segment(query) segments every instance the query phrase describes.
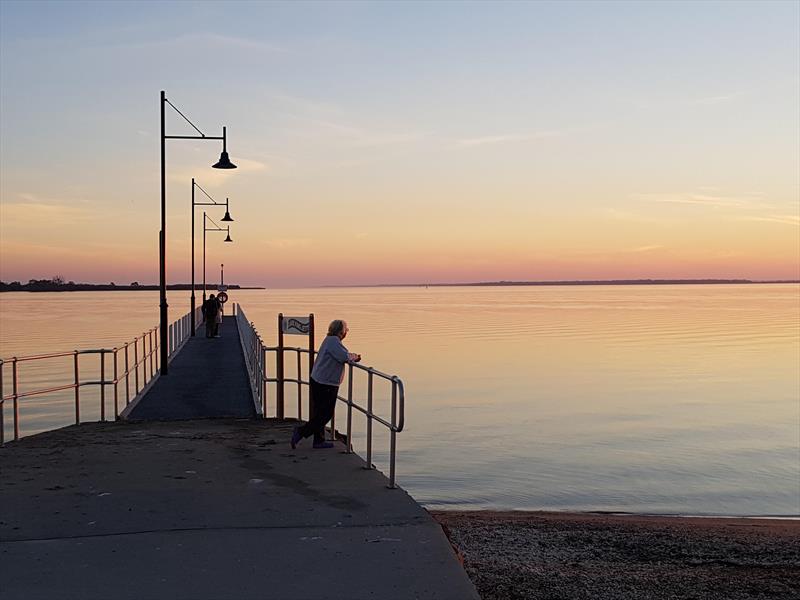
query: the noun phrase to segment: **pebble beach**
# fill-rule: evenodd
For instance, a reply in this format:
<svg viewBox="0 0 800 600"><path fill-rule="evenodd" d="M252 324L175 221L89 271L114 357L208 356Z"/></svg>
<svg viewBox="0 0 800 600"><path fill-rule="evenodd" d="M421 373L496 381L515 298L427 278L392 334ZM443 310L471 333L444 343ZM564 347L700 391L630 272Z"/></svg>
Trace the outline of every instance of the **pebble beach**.
<svg viewBox="0 0 800 600"><path fill-rule="evenodd" d="M795 600L800 597L800 521L787 519L712 518L532 512L452 511L432 511L432 515L443 527L483 600L606 600L649 599L743 600L748 599Z"/></svg>

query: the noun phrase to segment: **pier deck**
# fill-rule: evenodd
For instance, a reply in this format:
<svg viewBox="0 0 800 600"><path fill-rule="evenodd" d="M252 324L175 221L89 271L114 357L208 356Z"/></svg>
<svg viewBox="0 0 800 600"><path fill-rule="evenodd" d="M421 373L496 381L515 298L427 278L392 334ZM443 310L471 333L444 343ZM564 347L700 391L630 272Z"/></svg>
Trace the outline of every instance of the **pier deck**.
<svg viewBox="0 0 800 600"><path fill-rule="evenodd" d="M294 421L221 418L215 419L90 423L30 436L0 449L0 586L4 599L69 598L168 599L403 599L470 600L479 598L438 524L402 489L387 489L387 479L378 471L365 469L361 457L345 453L342 443L331 449L313 450L308 439L294 451L287 444ZM205 367L187 351L225 340L192 339L171 364L170 375L155 383L150 393L162 394L182 378L195 378ZM214 407L202 393L213 394L214 387L203 388L172 406L169 394L158 401L165 413L152 412L147 402L136 406L152 419L186 417L175 405ZM226 324L224 335L237 331Z"/></svg>
<svg viewBox="0 0 800 600"><path fill-rule="evenodd" d="M144 396L126 416L130 419L143 420L172 420L217 417L255 417L255 408L251 398L245 363L234 316L227 316L219 329L220 338L206 339L204 327L199 327L196 336L188 338L185 345L169 364L169 376L157 379Z"/></svg>

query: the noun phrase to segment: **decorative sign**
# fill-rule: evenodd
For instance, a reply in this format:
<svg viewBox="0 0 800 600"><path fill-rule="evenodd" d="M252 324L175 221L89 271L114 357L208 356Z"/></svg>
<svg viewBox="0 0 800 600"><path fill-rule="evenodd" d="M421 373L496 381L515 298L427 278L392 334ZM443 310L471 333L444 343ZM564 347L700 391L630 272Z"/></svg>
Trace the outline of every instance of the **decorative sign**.
<svg viewBox="0 0 800 600"><path fill-rule="evenodd" d="M306 315L305 317L283 317L281 322L282 326L282 332L285 334L309 335L311 326L311 319Z"/></svg>
<svg viewBox="0 0 800 600"><path fill-rule="evenodd" d="M217 296L217 300L221 303L223 304L227 302L228 298L228 296L226 292L221 290Z"/></svg>

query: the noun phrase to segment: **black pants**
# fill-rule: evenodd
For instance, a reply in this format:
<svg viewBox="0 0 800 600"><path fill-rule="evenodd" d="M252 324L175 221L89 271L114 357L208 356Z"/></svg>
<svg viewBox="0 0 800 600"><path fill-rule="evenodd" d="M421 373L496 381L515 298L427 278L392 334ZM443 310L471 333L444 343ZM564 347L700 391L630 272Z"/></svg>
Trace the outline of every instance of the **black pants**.
<svg viewBox="0 0 800 600"><path fill-rule="evenodd" d="M310 378L310 398L313 409L312 416L306 424L299 428L300 435L304 438L314 435L314 443L324 442L324 428L327 423L333 417L338 393L338 386L322 384Z"/></svg>

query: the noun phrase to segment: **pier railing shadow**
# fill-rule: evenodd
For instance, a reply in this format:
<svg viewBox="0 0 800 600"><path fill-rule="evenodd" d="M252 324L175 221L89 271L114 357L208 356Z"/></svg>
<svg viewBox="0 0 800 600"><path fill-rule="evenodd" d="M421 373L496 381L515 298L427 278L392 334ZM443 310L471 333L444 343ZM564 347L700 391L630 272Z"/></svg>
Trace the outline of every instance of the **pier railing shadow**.
<svg viewBox="0 0 800 600"><path fill-rule="evenodd" d="M106 421L108 413L113 411L113 419L119 418L123 398L125 407L147 390L159 373L159 327L156 326L118 347L67 351L0 359L0 445L5 443L6 404L10 402L13 427L13 439L17 440L23 435L21 411L26 409L24 399L36 396L48 396L48 402L31 411L32 420L37 414L45 420L54 414L64 412L50 410L53 404L73 402L74 424L80 424L88 411L93 420ZM187 313L168 326L168 360L172 360L191 334L191 313ZM87 405L87 396L93 395L96 409ZM33 433L54 428L46 426L28 432ZM199 319L200 311L198 307L195 317ZM109 407L109 394L113 400Z"/></svg>
<svg viewBox="0 0 800 600"><path fill-rule="evenodd" d="M266 419L271 415L280 419L291 417L303 419L303 402L310 388L310 370L316 351L308 348L281 346L266 346L253 322L249 321L241 305L233 304L234 312L247 367L254 404L258 414ZM395 488L396 477L397 434L403 431L404 423L405 390L402 380L397 376L384 373L371 367L355 363L348 363L345 378L339 390L346 390L345 395L338 395L338 406L344 409L345 430L342 435L336 428L337 419L335 411L327 434L333 439L342 437L348 453L353 453L353 439L359 437L353 426L353 413L360 413L365 419L365 468L374 469L373 459L374 423L384 426L388 434L389 488ZM293 402L286 402L285 384L296 385L296 409ZM285 374L284 369L293 364L294 373ZM274 394L268 394L268 389L274 389Z"/></svg>

